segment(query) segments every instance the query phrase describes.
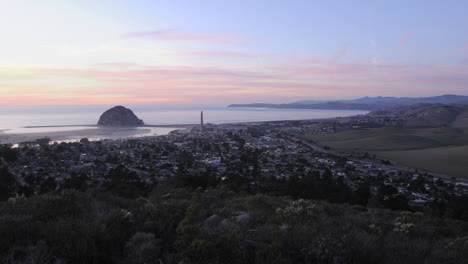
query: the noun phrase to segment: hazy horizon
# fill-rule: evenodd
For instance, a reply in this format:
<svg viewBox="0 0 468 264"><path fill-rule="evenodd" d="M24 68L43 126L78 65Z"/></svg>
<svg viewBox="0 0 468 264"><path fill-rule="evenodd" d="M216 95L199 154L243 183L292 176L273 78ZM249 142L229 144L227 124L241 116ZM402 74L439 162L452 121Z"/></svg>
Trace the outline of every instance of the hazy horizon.
<svg viewBox="0 0 468 264"><path fill-rule="evenodd" d="M148 125L198 124L200 121L200 111L204 111L204 118L206 123L220 123L253 122L283 120L290 120L311 119L343 117L367 113L369 111L361 110L338 110L316 109L278 109L256 108L234 108L210 106L174 106L134 105L129 106L134 113ZM104 111L108 110L109 106L93 106L0 106L0 131L6 129L13 129L12 133L16 133L20 127L30 131L35 130L26 127L45 126L84 126L97 124L99 117Z"/></svg>
<svg viewBox="0 0 468 264"><path fill-rule="evenodd" d="M46 0L38 2L19 0L0 2L0 29L4 36L0 53L0 105L206 105L215 102L218 106L239 103L285 103L303 100L330 100L353 99L369 96L423 97L447 94L468 95L468 34L466 36L468 1L377 1L373 0L320 2L303 0L285 1L182 1L143 0L129 1L70 1Z"/></svg>
<svg viewBox="0 0 468 264"><path fill-rule="evenodd" d="M186 107L190 108L197 107L201 108L206 107L227 107L232 104L240 103L245 104L252 104L261 103L270 104L270 101L255 101L255 98L250 101L236 102L227 103L227 104L222 103L218 104L212 103L201 104L196 102L191 103L179 104L170 104L148 103L138 103L118 104L120 103L112 104L56 104L52 105L42 104L16 105L0 105L0 109L2 107L62 107L66 106L75 107L111 107L121 105L128 107L164 107L177 108ZM468 94L437 94L439 95L427 96L416 97L398 96L366 96L346 98L336 98L330 99L326 98L322 99L304 98L293 101L277 101L276 104L288 104L303 101L331 102L335 101L360 99L369 97L370 98L384 97L401 98L421 98L443 96L449 95L462 96L468 96Z"/></svg>

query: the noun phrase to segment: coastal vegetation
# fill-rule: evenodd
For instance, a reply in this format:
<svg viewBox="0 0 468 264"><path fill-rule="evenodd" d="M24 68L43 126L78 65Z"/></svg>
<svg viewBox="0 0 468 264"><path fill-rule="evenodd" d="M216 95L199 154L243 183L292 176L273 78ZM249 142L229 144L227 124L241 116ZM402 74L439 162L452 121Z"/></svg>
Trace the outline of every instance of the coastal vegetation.
<svg viewBox="0 0 468 264"><path fill-rule="evenodd" d="M433 217L422 213L415 213L354 205L330 203L322 200L296 199L292 197L237 191L227 184L204 188L172 182L160 183L149 193L144 192L136 199L125 198L105 189L52 191L32 197L16 197L0 204L0 226L2 237L0 241L0 252L4 263L462 263L468 256L465 237L468 233L468 223L444 218Z"/></svg>

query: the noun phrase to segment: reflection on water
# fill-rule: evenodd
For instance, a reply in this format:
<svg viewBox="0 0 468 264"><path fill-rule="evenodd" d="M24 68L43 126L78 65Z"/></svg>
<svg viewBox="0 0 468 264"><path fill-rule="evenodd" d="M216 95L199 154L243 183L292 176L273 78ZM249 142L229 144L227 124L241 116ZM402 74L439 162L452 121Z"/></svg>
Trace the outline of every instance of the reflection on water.
<svg viewBox="0 0 468 264"><path fill-rule="evenodd" d="M94 137L90 131L90 136L82 136L84 135L77 136L69 135L67 138L69 139L59 140L52 140L59 143L64 142L68 143L72 142L76 142L80 140L84 137L91 141L97 141L109 139L135 138L137 138L152 136L159 136L166 135L175 130L181 129L179 128L157 128L149 127L151 128L137 129L125 129L127 128L119 129L115 129L111 132L108 130L105 132L101 130L93 130L96 131L100 131Z"/></svg>
<svg viewBox="0 0 468 264"><path fill-rule="evenodd" d="M57 132L76 131L80 130L91 129L95 129L94 127L80 126L75 126L71 127L36 127L30 128L22 127L10 129L3 131L3 133L8 134L21 134L26 133L24 134L33 133L38 133Z"/></svg>
<svg viewBox="0 0 468 264"><path fill-rule="evenodd" d="M33 141L39 138L48 137L50 138L52 142L75 142L80 140L86 138L92 141L111 139L136 138L150 136L157 136L166 135L173 131L181 128L164 127L164 128L155 127L125 128L110 128L88 127L76 127L51 127L49 128L27 128L9 131L9 133L0 133L0 142L5 143L17 143L29 141ZM20 131L24 133L14 133L17 131ZM56 131L55 129L60 129L60 131Z"/></svg>

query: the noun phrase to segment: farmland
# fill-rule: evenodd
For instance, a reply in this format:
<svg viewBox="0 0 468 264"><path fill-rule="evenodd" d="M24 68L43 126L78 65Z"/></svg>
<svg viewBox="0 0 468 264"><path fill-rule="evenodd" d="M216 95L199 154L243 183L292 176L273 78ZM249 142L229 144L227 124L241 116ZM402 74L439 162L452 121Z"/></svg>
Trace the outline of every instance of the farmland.
<svg viewBox="0 0 468 264"><path fill-rule="evenodd" d="M313 135L309 135L302 137L305 139L316 144L329 147L332 151L343 154L355 154L367 152L380 158L391 160L399 164L415 168L457 177L468 178L468 134L468 127L449 127L427 128L387 128L349 129L343 129L334 134Z"/></svg>

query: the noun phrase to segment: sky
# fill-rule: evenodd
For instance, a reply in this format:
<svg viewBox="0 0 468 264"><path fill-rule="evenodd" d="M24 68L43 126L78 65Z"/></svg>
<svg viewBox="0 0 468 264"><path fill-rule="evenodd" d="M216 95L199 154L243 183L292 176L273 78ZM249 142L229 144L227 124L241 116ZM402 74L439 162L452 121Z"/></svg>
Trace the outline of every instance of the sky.
<svg viewBox="0 0 468 264"><path fill-rule="evenodd" d="M410 97L449 94L468 95L468 1L462 0L329 0L325 1L305 0L87 0L0 0L0 105L84 105L145 104L170 105L227 105L233 103L284 103L307 99L315 100L351 99L366 96L385 96Z"/></svg>

